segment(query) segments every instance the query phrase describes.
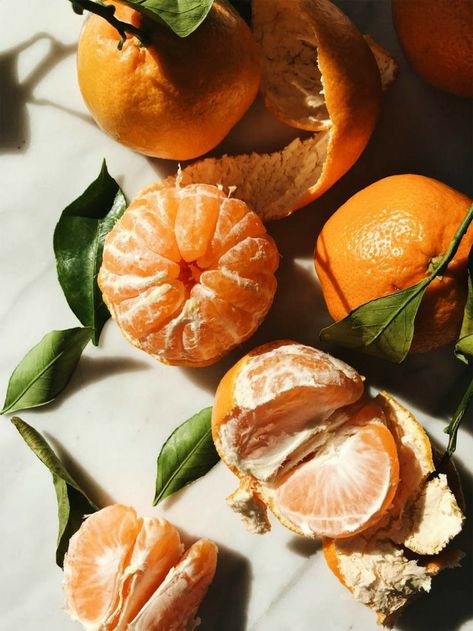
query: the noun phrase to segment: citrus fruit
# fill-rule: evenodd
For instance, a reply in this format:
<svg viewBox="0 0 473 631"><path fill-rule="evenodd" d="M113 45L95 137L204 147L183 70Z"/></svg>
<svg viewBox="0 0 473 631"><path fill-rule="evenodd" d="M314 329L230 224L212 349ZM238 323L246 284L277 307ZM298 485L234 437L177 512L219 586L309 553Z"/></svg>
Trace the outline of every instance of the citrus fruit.
<svg viewBox="0 0 473 631"><path fill-rule="evenodd" d="M180 38L165 27L145 17L140 13L118 2L106 2L116 7L116 17L145 31L152 41L144 46L135 37L128 37L121 51L117 47L121 36L110 24L96 15L91 15L85 23L79 41L77 63L79 85L86 104L97 123L103 130L119 142L148 156L184 160L202 155L218 144L247 110L257 94L260 78L260 70L257 49L252 34L246 24L225 0L216 0L204 22L188 37Z"/></svg>
<svg viewBox="0 0 473 631"><path fill-rule="evenodd" d="M255 531L262 532L269 527L263 506L267 506L284 525L299 534L309 537L324 535L336 538L346 537L367 528L381 518L390 505L398 484L398 456L395 442L380 406L363 398L363 383L361 377L346 364L319 350L289 341L279 341L258 347L238 362L224 377L217 388L212 415L212 432L215 445L222 459L240 479L240 491L230 498L230 504L246 518L260 523L249 524Z"/></svg>
<svg viewBox="0 0 473 631"><path fill-rule="evenodd" d="M401 45L413 69L427 82L443 90L459 96L473 97L473 2L469 0L436 0L432 3L427 0L393 0L392 6L394 23Z"/></svg>
<svg viewBox="0 0 473 631"><path fill-rule="evenodd" d="M344 318L350 311L367 302L413 285L427 277L438 258L446 252L451 241L472 202L467 196L436 180L418 175L397 175L382 179L357 193L338 209L325 224L318 238L315 250L315 266L328 310L335 321ZM455 256L442 276L434 279L426 290L415 321L415 331L411 351L427 351L452 341L458 336L467 292L467 257L473 242L473 228L469 228Z"/></svg>
<svg viewBox="0 0 473 631"><path fill-rule="evenodd" d="M86 628L92 628L122 631L129 628L134 630L171 629L178 631L185 631L193 619L215 573L217 551L215 544L207 540L199 540L184 554L178 531L169 523L159 518L140 518L131 507L120 505L111 505L89 516L70 540L64 563L64 587L66 612ZM151 609L153 613L153 621L145 624Z"/></svg>
<svg viewBox="0 0 473 631"><path fill-rule="evenodd" d="M235 195L245 201L265 220L284 217L318 197L334 184L356 161L364 149L375 126L380 109L382 93L379 69L366 41L346 16L328 0L301 0L268 2L264 0L253 0L253 31L260 47L262 64L262 89L266 107L287 125L313 132L309 137L297 138L282 150L269 154L252 153L248 155L226 156L219 159L209 158L186 167L182 172L183 183L202 182L236 187ZM378 47L377 54L390 71L394 61L384 63L387 55Z"/></svg>
<svg viewBox="0 0 473 631"><path fill-rule="evenodd" d="M231 349L253 334L270 308L276 288L274 273L279 263L277 248L258 217L240 200L229 197L216 187L205 185L166 187L159 183L140 192L106 238L98 281L106 304L125 337L134 345L166 363L193 366L207 365L216 361Z"/></svg>
<svg viewBox="0 0 473 631"><path fill-rule="evenodd" d="M400 479L392 505L381 520L369 529L357 535L341 540L324 538L323 544L324 554L329 567L345 587L349 589L357 600L373 609L377 614L379 623L390 628L401 611L415 596L430 590L432 578L443 569L456 566L463 555L447 544L461 531L464 519L456 498L445 475L433 476L435 469L430 441L423 428L410 413L385 392L374 400L383 410L389 427L396 442L399 456Z"/></svg>

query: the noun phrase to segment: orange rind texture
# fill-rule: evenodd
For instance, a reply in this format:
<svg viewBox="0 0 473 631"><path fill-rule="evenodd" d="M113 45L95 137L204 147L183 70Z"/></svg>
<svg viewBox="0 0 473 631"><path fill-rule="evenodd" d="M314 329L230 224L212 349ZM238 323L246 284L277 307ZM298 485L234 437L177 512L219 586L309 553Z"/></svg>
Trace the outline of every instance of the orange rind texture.
<svg viewBox="0 0 473 631"><path fill-rule="evenodd" d="M465 216L472 201L469 197L434 179L414 174L402 174L381 179L355 194L334 213L325 224L317 240L315 251L315 266L327 307L334 320L341 320L351 311L371 300L411 286L427 277L435 261L446 252L455 233ZM426 289L415 322L415 332L411 348L412 352L424 352L451 342L458 337L467 293L467 258L473 243L473 225L463 239L455 256L442 276L434 279Z"/></svg>
<svg viewBox="0 0 473 631"><path fill-rule="evenodd" d="M357 600L371 608L377 613L379 624L391 627L406 605L417 595L430 591L432 577L445 568L457 566L464 554L449 545L461 530L464 519L456 498L449 486L446 475L433 476L435 470L430 442L424 429L408 411L385 392L375 399L385 412L389 427L397 443L400 467L400 481L391 506L383 518L371 528L353 537L342 540L324 538L323 547L327 564L343 585L351 591Z"/></svg>
<svg viewBox="0 0 473 631"><path fill-rule="evenodd" d="M240 200L229 197L216 186L202 185L168 187L158 183L140 192L106 238L98 281L105 302L124 336L134 345L163 362L174 365L203 366L212 364L253 334L264 318L272 303L277 283L274 275L279 263L279 255L275 243L267 233L260 219Z"/></svg>
<svg viewBox="0 0 473 631"><path fill-rule="evenodd" d="M230 506L241 513L247 526L254 532L266 532L270 526L265 509L269 508L281 523L298 534L310 537L329 534L334 537L346 537L365 529L380 519L392 502L398 483L398 456L395 442L381 408L363 397L363 383L361 377L346 364L319 350L286 340L267 344L255 349L241 360L224 376L217 389L212 416L212 430L214 442L221 457L240 480L240 489L228 499Z"/></svg>
<svg viewBox="0 0 473 631"><path fill-rule="evenodd" d="M346 16L328 0L253 0L253 29L260 47L263 78L262 83L263 98L268 109L286 124L315 133L304 139L296 139L283 149L270 154L253 154L204 159L186 167L182 173L183 183L202 182L236 188L235 195L249 204L264 221L285 217L320 196L348 171L362 153L376 124L382 100L382 84L376 60L364 38ZM377 57L389 75L382 83L387 86L392 79L394 62L388 62L384 49L379 48Z"/></svg>
<svg viewBox="0 0 473 631"><path fill-rule="evenodd" d="M144 30L152 40L144 46L134 37L128 37L120 51L117 46L121 35L107 22L97 15L91 15L85 23L79 40L77 63L79 84L84 100L97 124L116 141L148 156L178 160L192 159L204 154L218 144L249 108L258 91L260 80L260 68L257 47L250 30L231 5L223 0L215 0L205 21L188 37L180 38L164 26L117 2L106 2L115 6L117 18Z"/></svg>
<svg viewBox="0 0 473 631"><path fill-rule="evenodd" d="M167 521L156 518L139 518L131 506L111 505L88 517L71 539L64 563L64 580L65 608L68 614L85 628L121 631L148 631L168 629L175 631L186 631L195 617L198 608L215 574L217 549L213 541L199 540L183 555L184 549L177 530Z"/></svg>

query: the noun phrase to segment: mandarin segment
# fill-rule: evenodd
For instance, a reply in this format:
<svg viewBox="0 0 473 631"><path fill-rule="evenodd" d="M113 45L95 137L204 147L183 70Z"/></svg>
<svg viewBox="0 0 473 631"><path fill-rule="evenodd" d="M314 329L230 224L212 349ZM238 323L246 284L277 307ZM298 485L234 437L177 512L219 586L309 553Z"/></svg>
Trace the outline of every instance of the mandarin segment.
<svg viewBox="0 0 473 631"><path fill-rule="evenodd" d="M229 198L217 186L199 185L170 187L159 184L147 188L137 196L106 238L102 265L98 280L105 302L122 332L131 343L166 363L196 366L213 363L252 334L262 321L271 305L276 288L275 272L280 260L275 243L267 233L260 219L242 201Z"/></svg>
<svg viewBox="0 0 473 631"><path fill-rule="evenodd" d="M112 505L89 516L70 541L64 564L64 582L65 604L67 612L85 628L106 631L153 631L187 631L215 574L218 547L207 539L197 541L185 554L178 531L171 523L158 518L140 518L130 506Z"/></svg>

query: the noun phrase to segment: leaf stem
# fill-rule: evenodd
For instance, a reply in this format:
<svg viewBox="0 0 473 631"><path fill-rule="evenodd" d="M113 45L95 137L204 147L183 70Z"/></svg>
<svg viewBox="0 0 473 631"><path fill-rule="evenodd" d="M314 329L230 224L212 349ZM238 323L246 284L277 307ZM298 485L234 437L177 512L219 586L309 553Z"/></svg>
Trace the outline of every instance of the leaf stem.
<svg viewBox="0 0 473 631"><path fill-rule="evenodd" d="M463 237L467 231L473 219L473 204L468 210L466 215L462 222L455 233L445 254L441 256L439 262L434 266L433 270L426 280L428 284L437 276L441 275L453 258L457 251Z"/></svg>
<svg viewBox="0 0 473 631"><path fill-rule="evenodd" d="M121 37L117 47L121 50L126 40L127 32L135 37L145 46L149 41L149 37L145 32L129 23L122 21L115 17L115 7L112 5L99 4L93 0L68 0L72 3L74 11L80 14L85 10L95 14L103 18L113 27L117 30Z"/></svg>
<svg viewBox="0 0 473 631"><path fill-rule="evenodd" d="M449 440L447 448L443 456L439 466L439 470L444 470L456 448L457 434L459 427L473 399L473 378L472 378L459 404L456 409L448 426L443 431L449 435Z"/></svg>

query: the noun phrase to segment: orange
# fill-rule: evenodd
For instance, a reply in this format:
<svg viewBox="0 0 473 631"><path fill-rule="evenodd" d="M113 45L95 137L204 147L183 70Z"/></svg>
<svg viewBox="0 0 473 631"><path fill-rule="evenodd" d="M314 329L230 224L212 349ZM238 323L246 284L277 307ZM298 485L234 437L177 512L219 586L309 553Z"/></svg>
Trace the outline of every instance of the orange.
<svg viewBox="0 0 473 631"><path fill-rule="evenodd" d="M329 313L336 320L344 318L350 311L371 300L410 286L426 278L439 256L444 254L472 202L467 196L436 180L418 175L397 175L382 179L357 193L336 211L324 226L318 238L315 250L315 265ZM466 266L468 254L473 244L473 228L470 228L443 276L435 279L427 288L415 321L415 333L411 351L426 351L453 341L459 332L467 291L467 275Z"/></svg>
<svg viewBox="0 0 473 631"><path fill-rule="evenodd" d="M398 484L398 457L395 441L387 425L383 411L378 405L363 398L363 383L357 372L344 363L319 350L289 341L279 341L256 348L237 363L224 377L217 388L212 417L212 432L215 445L221 457L240 480L240 488L229 500L230 505L242 515L252 531L263 532L269 528L264 507L268 507L284 525L299 534L310 537L321 535L342 538L366 529L382 517L391 504Z"/></svg>
<svg viewBox="0 0 473 631"><path fill-rule="evenodd" d="M379 624L390 628L404 607L416 596L430 589L432 577L445 568L456 566L464 554L448 545L462 529L463 517L449 479L444 475L434 475L435 469L430 441L421 424L405 409L386 393L382 393L374 400L383 410L390 430L396 442L399 458L399 482L392 504L381 520L360 534L341 540L324 538L323 547L325 558L329 567L343 585L351 591L356 599L376 612Z"/></svg>
<svg viewBox="0 0 473 631"><path fill-rule="evenodd" d="M288 125L313 132L308 138L296 139L283 149L270 154L228 156L218 159L208 158L184 168L183 183L202 182L236 187L235 195L245 201L265 220L282 218L320 196L348 171L362 153L375 126L381 106L382 92L380 73L375 59L366 41L346 16L328 0L273 0L253 0L253 30L260 46L262 62L262 87L265 103L269 110ZM383 69L392 79L394 62L381 47L376 47L376 55Z"/></svg>
<svg viewBox="0 0 473 631"><path fill-rule="evenodd" d="M139 518L131 507L120 505L111 505L88 517L71 539L64 563L64 581L65 607L70 616L87 628L149 630L171 628L177 631L184 631L193 619L215 573L216 561L216 545L207 540L200 540L190 548L184 556L179 534L172 524L157 518ZM142 622L148 618L150 608L153 612L153 623L147 625ZM163 626L152 626L162 621Z"/></svg>
<svg viewBox="0 0 473 631"><path fill-rule="evenodd" d="M248 26L225 0L216 0L203 24L187 38L180 38L165 27L143 16L137 11L116 2L106 2L116 6L116 16L121 20L132 24L149 33L151 44L144 46L135 38L129 36L120 52L117 47L120 37L116 30L102 18L92 14L85 23L79 41L77 63L79 85L86 104L97 123L104 131L118 141L134 150L149 156L180 160L194 158L207 152L219 143L247 110L257 94L260 78L260 70L256 45Z"/></svg>
<svg viewBox="0 0 473 631"><path fill-rule="evenodd" d="M279 263L277 248L258 217L244 202L227 196L217 187L206 185L167 187L159 183L139 193L105 240L102 265L98 278L105 302L125 337L133 344L165 363L193 366L201 366L213 363L254 333L270 308L276 288L274 273Z"/></svg>
<svg viewBox="0 0 473 631"><path fill-rule="evenodd" d="M432 2L428 0L393 0L392 4L394 24L402 47L412 67L421 77L434 86L458 96L473 97L473 0L436 0Z"/></svg>

